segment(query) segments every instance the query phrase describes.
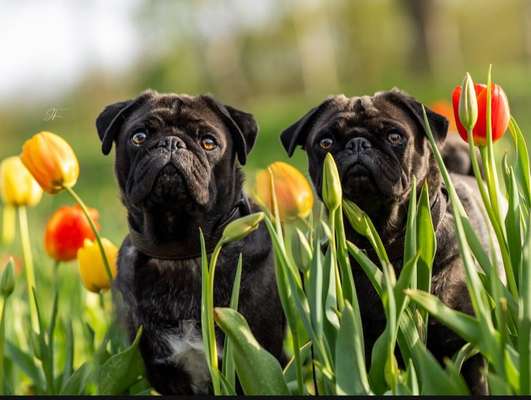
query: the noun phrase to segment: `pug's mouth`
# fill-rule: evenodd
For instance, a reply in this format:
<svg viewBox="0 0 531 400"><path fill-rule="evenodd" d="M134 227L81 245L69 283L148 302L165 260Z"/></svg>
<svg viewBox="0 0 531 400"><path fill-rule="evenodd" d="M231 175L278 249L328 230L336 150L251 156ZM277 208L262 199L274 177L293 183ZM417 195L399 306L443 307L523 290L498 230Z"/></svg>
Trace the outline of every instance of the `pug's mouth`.
<svg viewBox="0 0 531 400"><path fill-rule="evenodd" d="M190 195L186 181L181 171L176 166L171 163L167 163L160 171L158 175L155 179L150 193L148 199L150 203L157 205L181 203L189 199Z"/></svg>
<svg viewBox="0 0 531 400"><path fill-rule="evenodd" d="M342 184L344 191L348 198L355 199L366 196L377 191L377 186L374 179L378 179L374 175L370 167L364 163L359 161L356 161L346 169L346 171L343 175Z"/></svg>

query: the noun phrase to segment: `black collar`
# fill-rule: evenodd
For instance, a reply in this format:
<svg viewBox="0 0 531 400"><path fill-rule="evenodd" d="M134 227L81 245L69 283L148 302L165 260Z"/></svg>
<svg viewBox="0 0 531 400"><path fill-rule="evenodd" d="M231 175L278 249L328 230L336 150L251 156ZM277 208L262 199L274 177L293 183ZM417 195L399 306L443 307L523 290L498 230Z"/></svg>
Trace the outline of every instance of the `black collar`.
<svg viewBox="0 0 531 400"><path fill-rule="evenodd" d="M176 242L156 243L148 239L141 233L129 225L129 238L138 251L150 257L165 260L187 260L201 258L200 240L198 235L197 241L198 245L190 250L190 248L184 249ZM251 213L250 203L247 197L242 193L240 198L226 216L220 220L213 231L213 235L205 238L206 252L210 254L222 236L224 228L232 221Z"/></svg>

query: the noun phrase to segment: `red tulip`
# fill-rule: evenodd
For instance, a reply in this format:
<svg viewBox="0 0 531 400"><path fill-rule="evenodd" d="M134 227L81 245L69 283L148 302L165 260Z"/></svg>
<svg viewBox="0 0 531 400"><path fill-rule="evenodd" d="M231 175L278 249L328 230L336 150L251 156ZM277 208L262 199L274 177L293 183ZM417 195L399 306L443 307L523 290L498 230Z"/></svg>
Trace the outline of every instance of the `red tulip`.
<svg viewBox="0 0 531 400"><path fill-rule="evenodd" d="M499 85L492 84L491 87L491 106L492 138L493 142L501 138L507 129L510 117L510 113L508 101L505 93ZM478 117L473 129L474 143L478 145L485 145L487 141L486 122L487 98L487 86L483 84L474 84L474 87L477 99L478 111ZM453 107L454 115L459 133L462 138L467 142L467 132L460 121L459 114L459 100L461 95L462 87L457 85L452 94Z"/></svg>
<svg viewBox="0 0 531 400"><path fill-rule="evenodd" d="M83 247L85 239L94 240L95 236L84 214L79 206L65 206L57 210L48 221L45 233L45 248L48 255L56 261L70 261L76 259L78 250ZM98 227L97 220L100 217L96 209L89 209L89 213Z"/></svg>

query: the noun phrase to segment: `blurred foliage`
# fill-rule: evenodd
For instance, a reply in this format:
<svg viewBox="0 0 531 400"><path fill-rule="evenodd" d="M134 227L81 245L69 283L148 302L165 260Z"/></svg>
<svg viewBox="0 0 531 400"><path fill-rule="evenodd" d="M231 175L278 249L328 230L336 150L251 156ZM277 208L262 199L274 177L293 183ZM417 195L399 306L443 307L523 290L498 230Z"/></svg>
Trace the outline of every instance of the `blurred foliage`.
<svg viewBox="0 0 531 400"><path fill-rule="evenodd" d="M104 157L99 150L99 143L94 126L95 118L106 104L136 95L148 87L164 92L193 93L212 93L224 102L254 113L261 127L261 133L245 169L250 183L254 180L254 171L276 160L288 161L277 137L282 130L330 94L361 95L397 86L411 93L426 104L442 99L449 100L451 91L467 69L479 80L487 64L494 63L494 79L502 84L511 100L511 108L526 132L531 125L531 117L525 112L531 105L529 90L531 59L531 6L526 0L422 0L304 0L248 2L244 0L152 1L136 1L133 23L139 34L141 53L125 71L91 70L73 87L58 97L36 96L40 100L33 100L31 91L0 102L1 140L0 158L18 153L24 140L42 129L60 134L72 144L80 159L81 179L77 187L82 197L89 199L89 205L101 209L104 233L118 244L126 232L125 218L113 177L112 157ZM55 208L69 200L62 196L47 196L32 221L39 232ZM305 170L305 159L300 151L290 162ZM42 68L54 68L53 64L30 66L35 75ZM42 238L33 237L41 246Z"/></svg>

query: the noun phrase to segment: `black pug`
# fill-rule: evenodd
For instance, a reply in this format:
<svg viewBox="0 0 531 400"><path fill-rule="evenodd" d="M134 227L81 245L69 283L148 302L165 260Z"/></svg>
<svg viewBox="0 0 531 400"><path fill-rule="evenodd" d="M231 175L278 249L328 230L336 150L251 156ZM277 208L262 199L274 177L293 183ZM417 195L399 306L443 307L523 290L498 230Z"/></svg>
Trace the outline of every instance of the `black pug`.
<svg viewBox="0 0 531 400"><path fill-rule="evenodd" d="M424 130L421 104L405 93L396 89L369 96L347 98L342 95L331 97L313 109L282 133L281 141L290 156L299 144L307 153L310 174L317 192L321 195L323 160L329 151L336 161L345 197L357 204L369 215L384 243L397 274L402 266L405 226L412 179L416 178L419 194L424 182L428 182L433 222L436 228L437 250L433 269L432 292L450 307L468 313L473 313L465 282L464 268L459 253L453 218L437 164L433 156ZM373 345L384 329L385 317L380 300L362 269L352 260L354 278L360 304L368 360ZM454 174L453 181L472 223L487 246L489 225L484 216L479 195L472 177ZM429 329L428 347L439 360L453 355L465 342L431 317ZM483 360L479 357L466 363L463 370L466 379L474 393L484 393L486 386L480 370ZM442 147L447 135L448 121L442 116L426 109L436 142ZM374 262L378 261L367 240L356 233L350 226L346 226L347 238L361 248L365 249ZM456 166L457 171L467 172L468 166L459 162ZM446 151L467 151L450 145Z"/></svg>
<svg viewBox="0 0 531 400"><path fill-rule="evenodd" d="M210 378L202 345L200 321L201 289L200 244L200 228L204 234L207 250L212 251L226 225L233 220L259 210L248 199L242 189L243 176L239 165L244 164L257 136L258 128L252 115L220 103L211 97L168 94L146 91L137 98L108 105L98 117L96 123L104 154L108 154L114 142L116 146L115 171L123 203L127 210L129 234L122 243L118 260L118 274L114 285L121 295L120 317L125 319L130 334L133 338L139 326L143 326L140 348L150 383L160 394L191 394L211 392ZM261 345L277 357L281 358L284 329L284 318L276 288L271 240L262 224L258 229L242 240L225 246L220 255L216 276L214 299L216 306L228 306L239 255L243 253L243 268L241 284L239 310L246 318L253 333ZM222 349L222 334L217 331L218 348Z"/></svg>

